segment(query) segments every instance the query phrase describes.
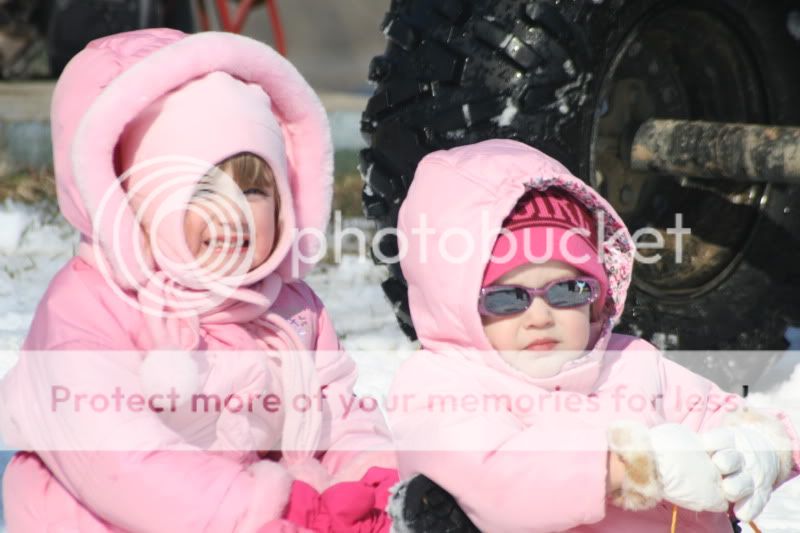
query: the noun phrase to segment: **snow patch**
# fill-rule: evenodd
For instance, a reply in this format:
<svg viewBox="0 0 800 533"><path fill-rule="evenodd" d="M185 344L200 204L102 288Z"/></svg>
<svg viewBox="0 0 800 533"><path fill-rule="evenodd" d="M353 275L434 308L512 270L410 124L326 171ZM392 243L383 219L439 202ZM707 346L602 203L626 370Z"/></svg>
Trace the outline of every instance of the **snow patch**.
<svg viewBox="0 0 800 533"><path fill-rule="evenodd" d="M358 166L358 169L363 181L369 186L371 182L371 178L374 167L374 163L370 163L365 171L360 163Z"/></svg>
<svg viewBox="0 0 800 533"><path fill-rule="evenodd" d="M510 126L513 120L517 114L519 110L515 103L510 99L506 99L506 106L501 114L496 117L492 119L497 125L501 127L505 127Z"/></svg>
<svg viewBox="0 0 800 533"><path fill-rule="evenodd" d="M444 133L444 137L449 140L463 140L466 136L466 129L457 129L453 130L449 130Z"/></svg>
<svg viewBox="0 0 800 533"><path fill-rule="evenodd" d="M29 225L31 221L30 213L18 208L11 201L7 201L0 209L0 228L2 228L2 232L0 232L0 254L10 254L16 251L26 229Z"/></svg>
<svg viewBox="0 0 800 533"><path fill-rule="evenodd" d="M462 112L465 122L467 126L468 127L472 125L472 121L471 112L469 104L464 104L462 107Z"/></svg>
<svg viewBox="0 0 800 533"><path fill-rule="evenodd" d="M794 10L789 13L787 19L787 28L791 36L796 40L800 41L800 11Z"/></svg>
<svg viewBox="0 0 800 533"><path fill-rule="evenodd" d="M392 519L392 524L391 533L414 533L403 517L404 505L406 496L408 481L401 481L389 489L390 498L386 508L387 512Z"/></svg>
<svg viewBox="0 0 800 533"><path fill-rule="evenodd" d="M25 337L38 301L54 275L72 256L78 241L77 232L62 218L54 212L55 207L49 204L30 205L6 201L0 208L0 239L6 246L0 248L0 350L18 350ZM7 357L0 361L0 373L6 366Z"/></svg>
<svg viewBox="0 0 800 533"><path fill-rule="evenodd" d="M555 101L546 107L551 108L555 108L563 115L569 115L575 109L579 108L585 101L587 97L585 87L592 78L591 73L582 73L575 78L572 82L566 84L555 90ZM574 104L574 108L569 104Z"/></svg>
<svg viewBox="0 0 800 533"><path fill-rule="evenodd" d="M785 333L786 340L790 343L789 350L800 350L800 328L794 327L788 327Z"/></svg>
<svg viewBox="0 0 800 533"><path fill-rule="evenodd" d="M18 352L10 350L0 351L0 379L6 375L16 363L18 359Z"/></svg>

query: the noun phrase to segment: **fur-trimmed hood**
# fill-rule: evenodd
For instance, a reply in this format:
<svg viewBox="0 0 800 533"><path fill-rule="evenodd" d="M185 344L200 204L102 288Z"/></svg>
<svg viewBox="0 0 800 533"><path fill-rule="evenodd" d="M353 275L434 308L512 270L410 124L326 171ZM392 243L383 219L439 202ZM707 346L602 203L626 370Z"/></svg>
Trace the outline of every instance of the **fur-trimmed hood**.
<svg viewBox="0 0 800 533"><path fill-rule="evenodd" d="M410 308L418 338L425 349L437 352L459 351L469 357L485 357L489 365L502 371L514 372L493 349L485 335L477 308L477 301L484 271L503 222L518 201L528 190L555 187L565 190L581 201L603 227L600 236L603 261L609 284L601 320L595 326L597 339L593 352L575 363L593 361L598 364L599 355L607 346L613 326L621 316L631 278L635 248L629 233L620 217L602 196L569 172L561 164L532 147L513 140L490 140L472 145L433 153L420 162L406 200L400 210L398 228L400 234L414 240L424 226L433 237L419 241L423 245L410 247L400 263L408 284ZM574 385L584 388L600 368L595 363L593 373L580 372L583 376ZM538 382L542 385L562 384L571 377L559 375ZM471 240L473 248L465 248L465 240ZM456 265L450 261L461 257L465 258ZM448 254L443 254L442 248L445 241Z"/></svg>
<svg viewBox="0 0 800 533"><path fill-rule="evenodd" d="M321 241L308 234L318 231L324 233L329 218L332 193L332 146L327 118L321 103L311 88L289 62L265 44L246 37L220 32L209 32L190 35L171 29L147 29L109 36L92 42L68 64L55 89L51 113L55 171L59 204L64 217L81 232L83 248L90 247L108 263L116 282L125 290L144 282L150 274L135 257L141 252L141 243L119 241L137 233L135 215L125 201L125 194L117 178L114 162L115 148L127 124L159 98L189 82L213 72L223 72L246 83L261 86L271 99L272 111L280 124L286 145L289 184L291 191L296 229L302 237L275 270L285 282L304 275L313 265L303 261L293 274L291 266L298 253L305 257L314 257ZM214 163L232 155L229 147L220 147L220 153L208 154L204 157ZM224 106L225 102L208 102L210 106ZM127 279L119 274L123 269L130 274Z"/></svg>

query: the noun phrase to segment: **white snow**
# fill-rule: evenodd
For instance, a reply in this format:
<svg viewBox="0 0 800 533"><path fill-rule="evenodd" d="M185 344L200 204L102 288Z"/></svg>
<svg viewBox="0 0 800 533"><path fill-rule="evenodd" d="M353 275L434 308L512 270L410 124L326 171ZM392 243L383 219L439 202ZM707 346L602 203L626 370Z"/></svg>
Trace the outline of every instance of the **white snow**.
<svg viewBox="0 0 800 533"><path fill-rule="evenodd" d="M570 77L574 77L577 73L576 68L574 64L571 60L566 60L563 65L563 67L565 71Z"/></svg>
<svg viewBox="0 0 800 533"><path fill-rule="evenodd" d="M800 11L794 10L788 14L787 19L787 28L791 36L796 40L800 40Z"/></svg>
<svg viewBox="0 0 800 533"><path fill-rule="evenodd" d="M570 113L571 109L569 105L569 96L572 91L577 90L581 91L576 103L578 107L586 100L586 92L581 88L592 79L592 74L588 73L581 73L575 80L556 89L555 94L556 100L547 107L556 107L561 114L566 115Z"/></svg>
<svg viewBox="0 0 800 533"><path fill-rule="evenodd" d="M505 127L510 125L518 112L518 109L510 98L506 100L506 106L501 114L493 119L500 127Z"/></svg>
<svg viewBox="0 0 800 533"><path fill-rule="evenodd" d="M470 108L469 104L464 104L462 107L462 111L465 122L467 126L468 127L472 125L471 111Z"/></svg>
<svg viewBox="0 0 800 533"><path fill-rule="evenodd" d="M9 209L9 205L5 205L0 212L0 227L4 227L4 231L0 236L0 252L8 254L15 251L22 236L24 228L27 224L27 220L26 213Z"/></svg>
<svg viewBox="0 0 800 533"><path fill-rule="evenodd" d="M380 284L387 276L384 268L375 266L370 259L359 260L357 256L343 256L341 265L320 265L305 279L323 301L331 316L335 327L343 345L352 355L359 367L359 381L356 388L357 394L380 398L386 395L394 372L408 355L414 351L415 343L410 342L398 327L390 304L383 294Z"/></svg>
<svg viewBox="0 0 800 533"><path fill-rule="evenodd" d="M77 242L77 236L74 231L61 217L56 215L53 206L35 208L28 205L8 202L0 205L0 278L0 350L15 350L21 345L38 301L54 274L72 255ZM0 359L0 376L8 362Z"/></svg>
<svg viewBox="0 0 800 533"><path fill-rule="evenodd" d="M379 397L386 393L392 376L399 365L415 348L415 344L408 341L397 326L391 308L379 286L385 275L384 269L355 256L345 256L340 265L321 265L308 277L308 281L326 305L344 345L353 355L359 367L360 379L357 389L358 394ZM9 203L0 206L0 346L0 377L14 364L13 351L20 347L36 306L51 278L73 253L78 237L60 217L54 217L52 211L18 204ZM754 405L768 405L781 408L791 416L796 426L800 429L800 352L789 352L751 389L750 402ZM800 530L800 479L787 484L777 491L764 512L755 523L766 533L787 533ZM800 330L792 329L786 334L795 349L800 349ZM0 453L0 472L5 463ZM0 533L4 532L0 516Z"/></svg>

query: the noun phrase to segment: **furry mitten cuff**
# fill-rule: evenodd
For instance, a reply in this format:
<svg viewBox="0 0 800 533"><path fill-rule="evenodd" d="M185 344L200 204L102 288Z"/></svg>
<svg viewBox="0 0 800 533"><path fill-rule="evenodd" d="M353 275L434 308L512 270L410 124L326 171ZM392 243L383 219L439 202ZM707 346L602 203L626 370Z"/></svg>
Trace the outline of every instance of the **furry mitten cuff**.
<svg viewBox="0 0 800 533"><path fill-rule="evenodd" d="M666 500L683 508L696 511L726 511L728 504L721 491L721 474L706 451L700 436L687 427L677 424L663 424L649 428L638 422L622 421L613 424L608 431L609 451L618 455L626 468L621 489L611 496L614 504L625 509L637 511L652 508L661 500Z"/></svg>

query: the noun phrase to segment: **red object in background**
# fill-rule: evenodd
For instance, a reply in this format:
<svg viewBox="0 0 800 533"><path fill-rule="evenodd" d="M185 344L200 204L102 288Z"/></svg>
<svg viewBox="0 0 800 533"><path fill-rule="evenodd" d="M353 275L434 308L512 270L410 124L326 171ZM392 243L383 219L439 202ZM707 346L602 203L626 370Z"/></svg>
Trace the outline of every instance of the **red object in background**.
<svg viewBox="0 0 800 533"><path fill-rule="evenodd" d="M240 33L255 3L255 0L241 0L232 19L227 0L215 0L218 17L223 31L235 33ZM270 20L275 41L275 47L280 54L286 56L287 50L284 31L277 6L277 0L264 0ZM197 0L200 29L207 32L210 28L210 23L204 0Z"/></svg>

